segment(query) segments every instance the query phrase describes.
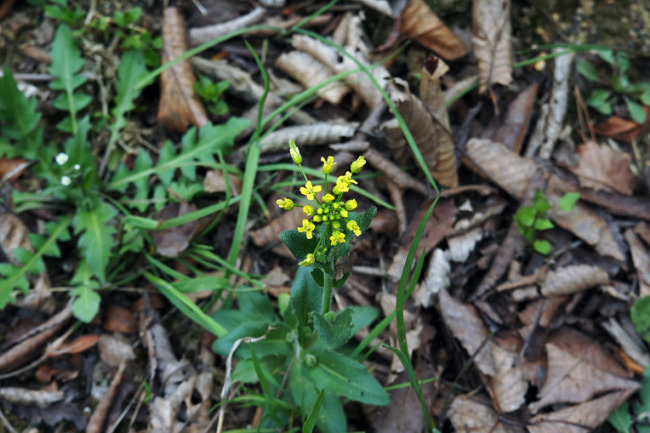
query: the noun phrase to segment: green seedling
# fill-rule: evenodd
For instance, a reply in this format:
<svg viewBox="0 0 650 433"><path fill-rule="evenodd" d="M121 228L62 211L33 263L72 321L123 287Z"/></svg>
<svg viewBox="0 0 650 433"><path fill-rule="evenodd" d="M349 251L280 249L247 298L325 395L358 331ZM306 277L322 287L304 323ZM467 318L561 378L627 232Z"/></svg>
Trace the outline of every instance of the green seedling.
<svg viewBox="0 0 650 433"><path fill-rule="evenodd" d="M605 74L599 73L591 63L583 60L577 64L577 71L586 79L604 88L593 90L587 100L587 104L602 114L611 115L614 105L622 100L626 107L631 119L638 124L643 124L646 119L646 114L643 106L650 106L650 82L644 82L632 83L628 76L630 61L627 54L622 51L614 51L610 49L595 50L599 57L610 67L611 71Z"/></svg>
<svg viewBox="0 0 650 433"><path fill-rule="evenodd" d="M521 208L514 217L515 221L520 232L523 236L527 244L535 251L543 255L548 255L552 248L550 242L544 239L539 239L539 232L551 229L555 227L546 213L551 207L544 193L538 189L532 201L532 205ZM580 193L568 193L559 199L558 205L559 209L566 211L571 211L580 197Z"/></svg>
<svg viewBox="0 0 650 433"><path fill-rule="evenodd" d="M205 103L209 112L217 116L228 114L228 107L225 101L222 100L223 94L229 87L230 83L224 81L214 82L208 78L198 73L198 81L195 82L194 86L194 90Z"/></svg>

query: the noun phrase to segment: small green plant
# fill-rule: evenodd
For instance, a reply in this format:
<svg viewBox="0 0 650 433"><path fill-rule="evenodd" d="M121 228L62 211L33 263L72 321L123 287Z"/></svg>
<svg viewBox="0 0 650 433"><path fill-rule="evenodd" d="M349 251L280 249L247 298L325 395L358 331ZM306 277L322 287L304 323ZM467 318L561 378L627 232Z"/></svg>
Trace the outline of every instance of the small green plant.
<svg viewBox="0 0 650 433"><path fill-rule="evenodd" d="M650 367L645 368L637 401L628 400L609 416L607 420L616 430L622 433L629 433L633 431L637 433L650 433Z"/></svg>
<svg viewBox="0 0 650 433"><path fill-rule="evenodd" d="M330 183L330 174L335 163L332 157L322 158L325 193L319 200L318 195L324 188L309 181L302 168L302 158L295 144L291 142L290 154L306 180L300 192L311 203L301 205L288 198L278 200L278 206L287 211L300 206L306 217L298 229L283 232L280 236L300 265L290 293L278 298L279 315L275 313L270 300L266 295L251 291L237 291L237 309L222 309L213 315L214 321L227 330L226 334L217 340L214 346L216 352L226 356L233 349L233 345L242 338L249 337L259 340L255 344L243 345L234 353L240 358L232 378L245 383L260 383L264 399L265 418L259 428L278 428L286 426L291 412L296 410L305 419L314 419L321 432L334 433L346 431L346 419L339 399L342 397L368 404L383 405L389 402L386 392L363 365L348 355L347 343L357 330L370 324L378 315L378 310L370 307L351 307L337 312L331 311L332 289L341 287L350 273L336 262L347 256L351 247L350 240L367 229L377 210L373 207L361 213L352 212L357 206L355 199L343 200L351 184L357 183L354 177L366 163L362 157L353 162L347 173ZM322 392L322 401L317 418L312 412ZM286 381L288 390L282 389Z"/></svg>
<svg viewBox="0 0 650 433"><path fill-rule="evenodd" d="M230 83L225 81L214 82L201 74L198 74L198 81L195 82L194 86L194 90L205 103L209 112L217 116L223 115L228 112L228 107L225 101L221 100L224 93L229 87Z"/></svg>
<svg viewBox="0 0 650 433"><path fill-rule="evenodd" d="M604 49L596 51L597 55L611 68L611 72L604 74L599 73L591 63L583 60L577 64L577 71L588 80L606 88L597 89L592 91L587 101L588 105L604 115L611 115L614 105L622 100L626 107L632 120L639 124L643 124L647 118L643 106L650 106L650 82L631 83L628 74L630 61L626 53L622 51L614 51L610 49Z"/></svg>
<svg viewBox="0 0 650 433"><path fill-rule="evenodd" d="M531 206L522 207L515 215L514 218L520 232L529 246L542 255L548 255L551 250L551 246L550 242L544 239L539 239L539 232L551 229L555 227L549 218L547 212L551 207L544 193L538 189L535 194ZM568 193L561 197L558 203L558 207L562 210L569 211L573 210L575 204L580 197L580 193Z"/></svg>

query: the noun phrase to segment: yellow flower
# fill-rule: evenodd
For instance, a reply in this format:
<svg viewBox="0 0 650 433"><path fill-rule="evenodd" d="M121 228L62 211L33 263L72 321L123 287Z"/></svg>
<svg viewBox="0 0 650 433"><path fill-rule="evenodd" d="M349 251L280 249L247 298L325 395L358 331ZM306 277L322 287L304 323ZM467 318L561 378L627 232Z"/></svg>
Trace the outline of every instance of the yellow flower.
<svg viewBox="0 0 650 433"><path fill-rule="evenodd" d="M306 233L307 239L312 239L313 235L313 230L315 229L315 225L308 220L307 219L303 219L302 223L302 227L297 228L298 232Z"/></svg>
<svg viewBox="0 0 650 433"><path fill-rule="evenodd" d="M330 237L331 245L334 246L338 243L345 243L345 234L339 231L333 231L331 236Z"/></svg>
<svg viewBox="0 0 650 433"><path fill-rule="evenodd" d="M344 178L345 178L348 183L358 184L358 182L356 180L352 179L352 173L348 171L349 172L346 172L345 176L340 176Z"/></svg>
<svg viewBox="0 0 650 433"><path fill-rule="evenodd" d="M346 225L347 229L353 232L356 236L360 236L361 235L361 231L356 221L352 220L349 220Z"/></svg>
<svg viewBox="0 0 650 433"><path fill-rule="evenodd" d="M323 166L322 170L323 174L330 174L332 171L333 167L336 163L331 155L326 159L323 157L321 157L321 161L323 162Z"/></svg>
<svg viewBox="0 0 650 433"><path fill-rule="evenodd" d="M348 183L344 176L340 176L337 180L335 187L334 185L333 192L336 194L341 194L345 192L349 191L349 181Z"/></svg>
<svg viewBox="0 0 650 433"><path fill-rule="evenodd" d="M327 203L331 202L336 198L333 195L329 193L322 197L323 202Z"/></svg>
<svg viewBox="0 0 650 433"><path fill-rule="evenodd" d="M294 203L291 199L285 198L281 199L278 199L276 202L280 208L281 208L285 210L290 210L294 208Z"/></svg>
<svg viewBox="0 0 650 433"><path fill-rule="evenodd" d="M304 206L303 209L304 213L308 216L309 216L313 215L315 211L314 207L310 206Z"/></svg>
<svg viewBox="0 0 650 433"><path fill-rule="evenodd" d="M346 209L342 209L339 211L339 215L343 218L347 218L348 216L349 215L347 210Z"/></svg>
<svg viewBox="0 0 650 433"><path fill-rule="evenodd" d="M357 206L357 203L355 199L352 199L345 202L345 209L349 211L350 211L354 210Z"/></svg>
<svg viewBox="0 0 650 433"><path fill-rule="evenodd" d="M358 173L361 169L366 163L366 161L364 157L359 155L358 159L351 164L351 172L354 173Z"/></svg>
<svg viewBox="0 0 650 433"><path fill-rule="evenodd" d="M305 185L305 187L301 187L300 190L301 193L306 196L308 200L314 200L314 195L322 190L322 187L318 185L317 186L313 186L311 182L312 181L307 181Z"/></svg>
<svg viewBox="0 0 650 433"><path fill-rule="evenodd" d="M314 254L307 254L306 258L302 261L300 263L301 266L309 266L315 263L315 259Z"/></svg>
<svg viewBox="0 0 650 433"><path fill-rule="evenodd" d="M300 152L295 143L291 138L289 141L290 151L290 153L291 157L295 164L300 165L302 161L302 160Z"/></svg>

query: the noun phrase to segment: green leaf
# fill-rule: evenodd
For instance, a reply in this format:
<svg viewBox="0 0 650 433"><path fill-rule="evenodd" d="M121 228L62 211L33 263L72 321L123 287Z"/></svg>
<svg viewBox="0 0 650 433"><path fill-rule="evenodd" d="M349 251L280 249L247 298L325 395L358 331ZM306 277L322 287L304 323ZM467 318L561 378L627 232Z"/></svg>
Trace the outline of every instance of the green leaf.
<svg viewBox="0 0 650 433"><path fill-rule="evenodd" d="M582 195L578 192L570 192L565 194L559 199L558 204L558 208L564 211L570 212L574 209L575 205Z"/></svg>
<svg viewBox="0 0 650 433"><path fill-rule="evenodd" d="M304 433L312 433L318 419L319 414L323 400L325 391L322 389L319 394L309 413L309 415L303 426L302 431Z"/></svg>
<svg viewBox="0 0 650 433"><path fill-rule="evenodd" d="M589 62L585 61L579 61L576 67L577 71L584 77L591 81L598 82L600 81L600 77L595 69Z"/></svg>
<svg viewBox="0 0 650 433"><path fill-rule="evenodd" d="M524 207L519 210L515 216L515 218L519 224L520 224L524 227L532 227L534 223L535 219L537 213L533 207Z"/></svg>
<svg viewBox="0 0 650 433"><path fill-rule="evenodd" d="M87 323L93 320L99 309L101 298L99 294L97 294L95 290L87 286L81 285L72 290L71 295L76 297L75 301L73 302L72 309L74 316L80 320Z"/></svg>
<svg viewBox="0 0 650 433"><path fill-rule="evenodd" d="M117 25L122 27L126 27L130 24L139 20L142 14L142 10L140 6L129 9L127 12L115 11L113 19Z"/></svg>
<svg viewBox="0 0 650 433"><path fill-rule="evenodd" d="M313 322L315 330L318 332L320 341L327 350L333 351L338 349L344 345L352 336L352 330L354 326L352 319L352 312L349 308L342 311L337 312L333 319L330 320L319 313L314 311L310 313L310 317Z"/></svg>
<svg viewBox="0 0 650 433"><path fill-rule="evenodd" d="M650 296L646 296L638 300L631 308L631 319L637 331L644 340L650 342Z"/></svg>
<svg viewBox="0 0 650 433"><path fill-rule="evenodd" d="M288 230L280 233L280 238L298 261L304 260L307 255L314 252L318 244L318 236L314 234L313 239L307 239L306 235L295 230Z"/></svg>
<svg viewBox="0 0 650 433"><path fill-rule="evenodd" d="M610 115L612 112L612 107L608 100L611 96L611 92L607 90L594 90L587 101L587 104L601 113L605 115Z"/></svg>
<svg viewBox="0 0 650 433"><path fill-rule="evenodd" d="M643 105L648 106L650 106L650 89L646 89L648 90L644 90L643 93L640 94L639 99Z"/></svg>
<svg viewBox="0 0 650 433"><path fill-rule="evenodd" d="M534 229L540 231L547 230L551 229L555 227L553 223L548 219L544 218L545 219L540 219L536 220L534 225Z"/></svg>
<svg viewBox="0 0 650 433"><path fill-rule="evenodd" d="M5 155L10 157L21 156L28 159L38 159L38 154L42 146L42 129L36 129L41 116L38 111L36 98L27 99L19 89L13 75L7 66L3 66L3 76L0 80L0 137L18 141L14 146L3 145L0 149L0 155Z"/></svg>
<svg viewBox="0 0 650 433"><path fill-rule="evenodd" d="M295 278L291 288L291 304L294 310L294 314L298 322L297 328L299 335L299 342L304 345L310 336L308 325L308 316L311 311L320 311L322 299L322 288L317 285L312 276L309 268L300 266L297 271Z"/></svg>
<svg viewBox="0 0 650 433"><path fill-rule="evenodd" d="M64 94L59 96L55 101L55 107L61 110L68 111L70 115L70 128L66 132L76 133L77 129L76 116L78 111L84 108L90 103L91 99L88 95L81 94L75 90L87 81L87 76L78 73L83 66L84 62L79 50L73 38L72 33L66 25L60 25L53 40L51 53L52 61L51 65L48 70L56 79L50 83L50 88L57 90L63 90Z"/></svg>
<svg viewBox="0 0 650 433"><path fill-rule="evenodd" d="M536 240L533 244L533 246L534 250L543 255L548 255L550 252L552 248L551 243L546 240Z"/></svg>
<svg viewBox="0 0 650 433"><path fill-rule="evenodd" d="M390 401L385 390L367 370L364 366L337 352L329 352L321 344L316 344L308 351L317 358L317 365L313 367L305 367L305 374L312 383L337 395L367 404L376 405L387 405Z"/></svg>
<svg viewBox="0 0 650 433"><path fill-rule="evenodd" d="M640 125L644 124L646 119L646 114L643 106L625 97L625 102L627 110L630 114L631 119L635 122Z"/></svg>
<svg viewBox="0 0 650 433"><path fill-rule="evenodd" d="M613 65L615 64L614 52L610 49L598 49L594 51L596 52L596 53L601 59L610 64Z"/></svg>
<svg viewBox="0 0 650 433"><path fill-rule="evenodd" d="M94 275L96 275L102 283L106 281L106 267L109 261L111 248L114 243L113 236L115 229L112 225L108 225L111 221L118 213L116 209L107 203L100 201L96 207L87 209L82 206L79 207L73 222L75 229L75 234L81 234L78 244L80 247L83 255Z"/></svg>
<svg viewBox="0 0 650 433"><path fill-rule="evenodd" d="M533 199L533 206L538 214L539 215L543 215L550 209L550 205L544 193L539 189L537 189Z"/></svg>
<svg viewBox="0 0 650 433"><path fill-rule="evenodd" d="M607 420L616 430L622 433L629 433L631 424L631 417L629 411L629 406L627 401L620 406L617 410L610 414Z"/></svg>

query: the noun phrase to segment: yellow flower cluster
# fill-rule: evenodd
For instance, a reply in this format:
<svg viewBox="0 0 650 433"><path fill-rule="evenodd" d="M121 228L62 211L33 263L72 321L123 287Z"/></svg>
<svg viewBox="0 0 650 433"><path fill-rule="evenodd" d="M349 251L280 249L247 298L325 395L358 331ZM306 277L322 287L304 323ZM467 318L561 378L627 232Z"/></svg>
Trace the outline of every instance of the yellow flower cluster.
<svg viewBox="0 0 650 433"><path fill-rule="evenodd" d="M278 207L289 211L296 206L302 207L307 217L311 217L311 221L307 219L302 219L302 225L296 229L306 235L307 239L312 239L317 224L325 224L325 229L314 254L308 254L299 264L303 266L311 266L319 256L318 252L346 242L346 234L351 233L357 236L361 236L361 229L355 220L348 220L349 212L357 208L357 202L353 199L342 201L342 195L350 190L350 185L357 184L352 175L358 173L366 163L365 159L361 156L351 164L350 170L343 175L337 177L331 193L327 192L319 199L316 195L324 189L319 185L315 185L307 179L302 166L302 158L299 150L294 142L289 140L290 154L293 162L299 166L305 178L305 185L300 188L300 193L305 196L307 200L313 201L314 205L299 205L287 198L277 200ZM332 156L320 158L323 164L322 172L325 176L325 185L327 190L328 182L328 175L332 173L333 168L336 163ZM329 239L329 245L322 247L320 245L323 239Z"/></svg>

